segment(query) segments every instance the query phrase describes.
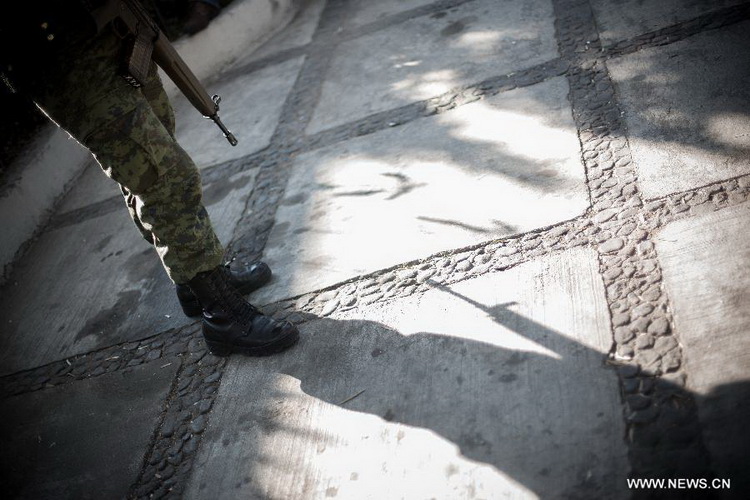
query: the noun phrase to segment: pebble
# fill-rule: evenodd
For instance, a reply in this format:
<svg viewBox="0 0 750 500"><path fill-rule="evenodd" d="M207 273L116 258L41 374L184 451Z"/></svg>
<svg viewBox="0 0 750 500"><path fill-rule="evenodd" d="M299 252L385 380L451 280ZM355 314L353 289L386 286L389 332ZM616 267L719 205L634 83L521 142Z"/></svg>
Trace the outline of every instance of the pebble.
<svg viewBox="0 0 750 500"><path fill-rule="evenodd" d="M651 313L654 309L653 305L649 303L643 303L633 309L632 314L633 318L638 318L646 315Z"/></svg>
<svg viewBox="0 0 750 500"><path fill-rule="evenodd" d="M182 458L182 453L177 453L176 455L172 456L173 455L168 456L167 461L168 463L173 465L177 465L181 462Z"/></svg>
<svg viewBox="0 0 750 500"><path fill-rule="evenodd" d="M647 328L649 323L649 319L647 318L641 317L632 322L631 323L631 327L634 331L639 332L643 332L647 331Z"/></svg>
<svg viewBox="0 0 750 500"><path fill-rule="evenodd" d="M620 237L616 238L610 239L606 241L600 246L600 250L605 253L612 253L618 251L624 247L624 240Z"/></svg>
<svg viewBox="0 0 750 500"><path fill-rule="evenodd" d="M680 205L673 206L671 210L672 210L672 212L677 214L678 213L684 212L690 209L689 205L685 204L678 204Z"/></svg>
<svg viewBox="0 0 750 500"><path fill-rule="evenodd" d="M321 303L329 302L333 300L336 296L338 292L335 290L329 290L318 295L315 299L316 302Z"/></svg>
<svg viewBox="0 0 750 500"><path fill-rule="evenodd" d="M383 297L383 293L374 293L376 294L369 295L360 299L359 302L363 305L367 305L375 302L381 298Z"/></svg>
<svg viewBox="0 0 750 500"><path fill-rule="evenodd" d="M295 307L298 309L303 309L311 302L315 295L311 294L307 294L297 299L295 303Z"/></svg>
<svg viewBox="0 0 750 500"><path fill-rule="evenodd" d="M651 394L653 391L655 384L655 379L650 377L646 378L642 378L641 381L641 392L645 394Z"/></svg>
<svg viewBox="0 0 750 500"><path fill-rule="evenodd" d="M340 300L340 304L345 307L353 306L356 302L357 300L357 296L353 294L341 298L343 299Z"/></svg>
<svg viewBox="0 0 750 500"><path fill-rule="evenodd" d="M611 268L604 272L604 278L608 280L613 280L620 276L622 273L622 269L620 268Z"/></svg>
<svg viewBox="0 0 750 500"><path fill-rule="evenodd" d="M660 387L663 386L668 385L674 388L681 388L685 386L686 378L685 373L677 372L672 372L664 375L660 378L659 383Z"/></svg>
<svg viewBox="0 0 750 500"><path fill-rule="evenodd" d="M416 277L416 278L417 283L423 283L426 281L435 274L436 270L431 269L420 272Z"/></svg>
<svg viewBox="0 0 750 500"><path fill-rule="evenodd" d="M175 417L167 417L165 420L161 430L161 436L169 438L174 434L176 427L177 423Z"/></svg>
<svg viewBox="0 0 750 500"><path fill-rule="evenodd" d="M183 442L184 441L178 440L167 450L167 455L170 456L174 456L178 454L182 448Z"/></svg>
<svg viewBox="0 0 750 500"><path fill-rule="evenodd" d="M655 375L659 366L659 362L661 358L661 354L651 348L650 350L639 351L638 355L638 359L642 366L644 370L651 372Z"/></svg>
<svg viewBox="0 0 750 500"><path fill-rule="evenodd" d="M160 358L162 353L161 349L158 349L150 351L146 357L146 361L153 361Z"/></svg>
<svg viewBox="0 0 750 500"><path fill-rule="evenodd" d="M647 334L643 334L638 336L636 340L636 348L641 349L646 349L651 348L654 344L654 340L652 336Z"/></svg>
<svg viewBox="0 0 750 500"><path fill-rule="evenodd" d="M192 455L197 449L198 444L198 440L196 437L192 437L192 438L186 441L183 447L183 453L186 455Z"/></svg>
<svg viewBox="0 0 750 500"><path fill-rule="evenodd" d="M337 298L326 303L322 310L320 314L322 316L327 316L331 314L336 310L339 305L339 301Z"/></svg>
<svg viewBox="0 0 750 500"><path fill-rule="evenodd" d="M617 233L620 236L627 236L631 234L636 228L637 226L633 223L625 223L620 229Z"/></svg>
<svg viewBox="0 0 750 500"><path fill-rule="evenodd" d="M635 334L630 330L632 329L622 326L614 329L614 335L615 341L621 344L627 343L635 337Z"/></svg>
<svg viewBox="0 0 750 500"><path fill-rule="evenodd" d="M613 325L616 327L622 326L628 324L628 323L630 319L630 315L627 313L618 313L613 316Z"/></svg>
<svg viewBox="0 0 750 500"><path fill-rule="evenodd" d="M472 263L468 260L463 260L456 265L456 270L460 272L468 271L468 270L472 268Z"/></svg>
<svg viewBox="0 0 750 500"><path fill-rule="evenodd" d="M397 276L400 281L403 281L411 278L415 278L416 277L418 273L417 269L408 269L406 270L402 270L397 272Z"/></svg>
<svg viewBox="0 0 750 500"><path fill-rule="evenodd" d="M658 317L652 321L648 328L647 332L656 335L665 335L669 330L669 324L668 320L664 317Z"/></svg>
<svg viewBox="0 0 750 500"><path fill-rule="evenodd" d="M617 209L605 209L593 216L593 220L598 223L606 222L614 218L617 214Z"/></svg>
<svg viewBox="0 0 750 500"><path fill-rule="evenodd" d="M663 372L672 372L678 369L681 365L681 358L680 354L678 350L672 350L667 353L662 359L662 368Z"/></svg>
<svg viewBox="0 0 750 500"><path fill-rule="evenodd" d="M204 430L207 423L206 415L201 414L191 422L190 426L190 430L195 434L199 434Z"/></svg>
<svg viewBox="0 0 750 500"><path fill-rule="evenodd" d="M675 338L670 336L663 336L658 338L657 338L654 345L654 349L663 354L665 354L670 351L678 347L678 344Z"/></svg>
<svg viewBox="0 0 750 500"><path fill-rule="evenodd" d="M657 287L653 287L648 290L642 294L642 299L653 302L657 300L658 300L661 295L661 292L658 286Z"/></svg>

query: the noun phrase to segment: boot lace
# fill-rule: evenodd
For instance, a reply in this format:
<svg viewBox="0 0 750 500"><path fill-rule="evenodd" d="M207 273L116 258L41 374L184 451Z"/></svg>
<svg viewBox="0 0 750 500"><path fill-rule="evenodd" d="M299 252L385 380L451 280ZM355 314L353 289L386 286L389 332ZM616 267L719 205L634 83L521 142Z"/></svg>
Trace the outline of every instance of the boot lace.
<svg viewBox="0 0 750 500"><path fill-rule="evenodd" d="M211 284L219 297L221 297L226 308L226 312L230 314L235 321L246 326L250 324L254 318L263 314L256 307L249 303L230 285L227 277L224 271L220 269L211 274Z"/></svg>

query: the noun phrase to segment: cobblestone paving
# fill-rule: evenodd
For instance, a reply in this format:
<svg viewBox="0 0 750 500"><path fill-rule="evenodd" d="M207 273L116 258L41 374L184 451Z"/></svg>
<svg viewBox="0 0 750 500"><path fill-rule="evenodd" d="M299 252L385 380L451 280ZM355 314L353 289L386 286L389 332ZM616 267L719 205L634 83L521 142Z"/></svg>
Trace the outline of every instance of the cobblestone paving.
<svg viewBox="0 0 750 500"><path fill-rule="evenodd" d="M446 251L270 305L266 311L299 324L338 311L422 293L439 284L450 284L510 268L538 257L585 245L597 250L610 313L613 342L608 362L618 369L633 477L664 477L679 472L682 477L711 477L693 398L684 388L686 376L679 332L674 330L671 304L664 288L652 234L672 221L745 203L750 195L750 176L745 175L650 201L642 198L614 86L607 69L607 60L649 47L667 44L750 19L750 3L722 8L678 24L605 45L600 41L591 7L586 0L553 0L559 58L464 86L435 97L382 112L308 136L304 133L317 103L336 46L411 19L454 9L470 0L440 0L354 28L339 30L347 13L347 2L328 1L312 43L254 61L230 74L245 74L304 55L304 64L285 103L270 145L265 150L205 169L205 181L257 168L257 180L231 245L231 257L247 262L260 258L283 194L291 162L296 155L448 110L513 89L533 85L564 74L571 88L570 99L586 172L591 209L574 220L508 238ZM3 398L95 377L159 359L181 365L156 429L139 478L130 493L137 498L179 497L208 420L226 361L206 353L197 323L180 329L157 333L149 338L110 347L0 378L0 394ZM51 225L54 229L120 208L120 202L110 199L60 215Z"/></svg>

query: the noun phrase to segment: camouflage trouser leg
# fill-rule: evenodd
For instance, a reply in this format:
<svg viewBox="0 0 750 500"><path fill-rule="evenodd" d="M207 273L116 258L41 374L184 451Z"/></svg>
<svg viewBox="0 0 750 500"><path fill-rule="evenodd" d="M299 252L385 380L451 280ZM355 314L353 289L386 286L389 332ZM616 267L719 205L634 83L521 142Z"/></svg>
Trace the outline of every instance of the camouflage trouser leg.
<svg viewBox="0 0 750 500"><path fill-rule="evenodd" d="M172 137L174 137L175 131L175 122L174 113L156 69L156 65L154 63L148 81L144 83L140 90L150 105L156 116ZM144 228L141 223L136 209L137 201L137 197L124 186L120 185L121 191L124 197L129 213L137 228L145 240L151 244L154 244L152 233Z"/></svg>
<svg viewBox="0 0 750 500"><path fill-rule="evenodd" d="M107 32L69 52L70 60L61 65L67 69L60 75L50 75L48 88L35 92L34 98L50 117L92 152L106 174L120 184L136 225L147 240L153 243L170 278L177 283L185 283L198 273L219 266L223 257L223 249L214 232L202 201L202 190L199 172L190 158L173 138L174 122L171 110L158 80L152 79L143 92L128 85L117 73L120 41L112 34Z"/></svg>

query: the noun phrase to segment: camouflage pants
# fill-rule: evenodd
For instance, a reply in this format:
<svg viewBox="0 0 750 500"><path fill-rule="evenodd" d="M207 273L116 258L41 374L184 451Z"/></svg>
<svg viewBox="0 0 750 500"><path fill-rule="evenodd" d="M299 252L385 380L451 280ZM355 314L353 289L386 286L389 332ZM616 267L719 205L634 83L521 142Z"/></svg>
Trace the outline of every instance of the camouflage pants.
<svg viewBox="0 0 750 500"><path fill-rule="evenodd" d="M176 283L185 283L198 273L219 266L223 257L223 249L215 234L203 204L200 174L188 154L179 146L174 137L174 114L154 66L148 82L139 89L130 86L118 74L120 40L108 30L95 38L73 46L57 67L57 74L49 75L45 83L32 90L34 100L56 123L92 152L106 174L120 185L132 218L146 240L154 245L170 278Z"/></svg>

